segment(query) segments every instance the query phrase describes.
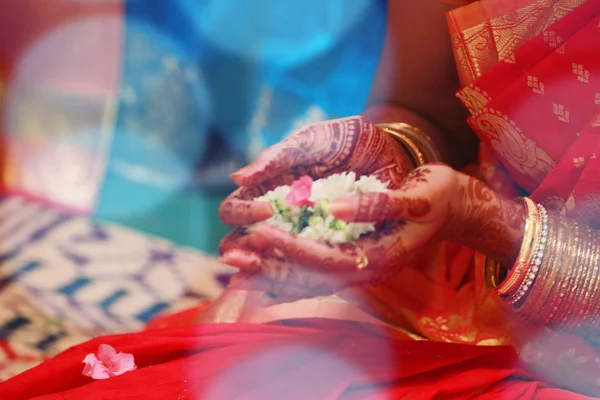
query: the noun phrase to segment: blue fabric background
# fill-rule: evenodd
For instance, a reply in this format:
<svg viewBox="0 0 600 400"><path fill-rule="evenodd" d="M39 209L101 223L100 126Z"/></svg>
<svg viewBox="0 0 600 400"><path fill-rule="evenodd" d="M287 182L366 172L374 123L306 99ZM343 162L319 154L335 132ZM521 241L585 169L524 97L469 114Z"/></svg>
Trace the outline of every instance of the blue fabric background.
<svg viewBox="0 0 600 400"><path fill-rule="evenodd" d="M227 175L255 157L261 149L278 141L298 126L312 121L352 115L362 111L376 70L384 39L386 2L382 0L152 0L128 0L126 4L126 32L123 50L122 87L109 168L96 212L97 218L117 222L207 251L215 251L218 240L227 230L218 220L216 213L218 203L233 187Z"/></svg>

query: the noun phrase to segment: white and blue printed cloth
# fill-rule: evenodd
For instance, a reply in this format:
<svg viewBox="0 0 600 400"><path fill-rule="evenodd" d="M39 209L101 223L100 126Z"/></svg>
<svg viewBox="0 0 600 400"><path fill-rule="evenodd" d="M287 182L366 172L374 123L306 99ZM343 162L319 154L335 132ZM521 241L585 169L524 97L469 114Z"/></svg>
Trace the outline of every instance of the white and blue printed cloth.
<svg viewBox="0 0 600 400"><path fill-rule="evenodd" d="M158 314L179 309L218 295L232 270L218 263L214 258L189 248L176 247L167 241L114 225L94 222L82 216L70 216L16 197L0 199L0 380L8 378L73 345L98 335L138 330Z"/></svg>

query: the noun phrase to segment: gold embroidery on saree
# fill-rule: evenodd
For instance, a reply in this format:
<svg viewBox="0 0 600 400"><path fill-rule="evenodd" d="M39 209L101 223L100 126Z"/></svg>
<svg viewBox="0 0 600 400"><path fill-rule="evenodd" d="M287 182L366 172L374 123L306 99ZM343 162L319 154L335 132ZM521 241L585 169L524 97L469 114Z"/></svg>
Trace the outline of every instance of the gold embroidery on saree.
<svg viewBox="0 0 600 400"><path fill-rule="evenodd" d="M570 111L565 109L564 105L560 104L553 103L553 114L557 116L558 120L565 123L570 123Z"/></svg>
<svg viewBox="0 0 600 400"><path fill-rule="evenodd" d="M457 96L463 103L467 108L471 114L475 114L489 103L492 99L488 94L488 93L482 90L478 87L471 84L463 89L457 93Z"/></svg>
<svg viewBox="0 0 600 400"><path fill-rule="evenodd" d="M452 44L454 48L457 66L461 82L465 85L473 81L489 70L498 62L514 55L515 51L530 39L545 31L550 26L569 13L586 2L586 0L539 0L535 3L518 10L481 23L471 28L461 29L450 13L449 18ZM562 39L549 32L543 37L550 46L560 49ZM477 4L466 7L482 7Z"/></svg>
<svg viewBox="0 0 600 400"><path fill-rule="evenodd" d="M531 88L533 93L543 95L545 94L545 87L544 83L540 81L538 77L533 76L529 75L531 76L527 76L527 86Z"/></svg>
<svg viewBox="0 0 600 400"><path fill-rule="evenodd" d="M477 131L488 140L490 144L500 157L506 160L519 172L531 177L539 182L555 167L555 162L549 155L532 140L523 135L521 131L514 122L508 119L509 118L496 110L484 108L480 113L472 118L472 122Z"/></svg>

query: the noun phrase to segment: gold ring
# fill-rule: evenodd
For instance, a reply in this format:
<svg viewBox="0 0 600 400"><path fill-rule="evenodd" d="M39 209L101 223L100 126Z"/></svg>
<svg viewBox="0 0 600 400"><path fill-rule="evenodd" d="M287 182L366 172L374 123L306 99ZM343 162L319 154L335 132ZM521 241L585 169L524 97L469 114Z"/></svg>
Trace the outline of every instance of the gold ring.
<svg viewBox="0 0 600 400"><path fill-rule="evenodd" d="M356 249L359 254L356 258L356 270L359 271L364 269L368 266L369 262L368 258L364 252L360 247L356 246Z"/></svg>

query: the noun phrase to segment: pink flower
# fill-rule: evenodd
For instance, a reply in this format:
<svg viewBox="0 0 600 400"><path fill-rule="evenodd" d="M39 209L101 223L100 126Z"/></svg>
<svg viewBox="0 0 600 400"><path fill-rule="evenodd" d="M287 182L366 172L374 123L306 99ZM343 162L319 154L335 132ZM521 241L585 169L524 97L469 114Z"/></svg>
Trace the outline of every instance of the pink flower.
<svg viewBox="0 0 600 400"><path fill-rule="evenodd" d="M135 370L137 368L135 364L133 355L126 353L117 353L115 349L111 346L106 344L101 344L98 349L97 354L89 353L82 362L86 364L82 372L83 376L88 376L94 379L106 379L123 374L127 372Z"/></svg>
<svg viewBox="0 0 600 400"><path fill-rule="evenodd" d="M305 206L314 206L314 202L310 201L311 191L313 180L310 176L303 176L297 180L292 184L289 192L286 197L286 201L291 204L298 207Z"/></svg>

